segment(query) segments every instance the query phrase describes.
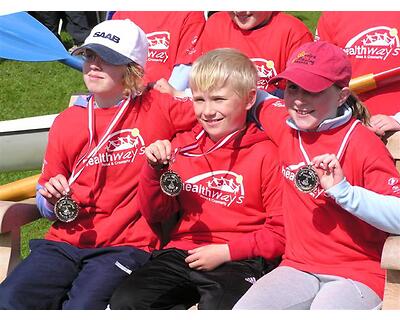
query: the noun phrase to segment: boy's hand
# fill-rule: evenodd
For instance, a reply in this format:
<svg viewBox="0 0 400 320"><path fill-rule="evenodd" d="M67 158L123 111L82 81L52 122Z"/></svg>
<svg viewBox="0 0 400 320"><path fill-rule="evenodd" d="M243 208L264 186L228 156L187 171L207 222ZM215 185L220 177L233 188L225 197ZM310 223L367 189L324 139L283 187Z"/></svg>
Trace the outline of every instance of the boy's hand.
<svg viewBox="0 0 400 320"><path fill-rule="evenodd" d="M70 192L70 188L67 180L65 176L61 174L59 174L49 179L49 181L44 184L44 188L40 189L39 192L41 195L47 199L47 201L54 205L57 201L60 198L65 194Z"/></svg>
<svg viewBox="0 0 400 320"><path fill-rule="evenodd" d="M228 244L213 244L196 248L188 251L189 255L184 261L188 264L190 268L200 271L210 271L216 268L222 264L231 260Z"/></svg>
<svg viewBox="0 0 400 320"><path fill-rule="evenodd" d="M145 154L150 165L154 167L158 166L159 165L168 165L171 155L171 145L170 141L166 140L157 140L157 141L149 145L145 150Z"/></svg>
<svg viewBox="0 0 400 320"><path fill-rule="evenodd" d="M344 177L344 173L338 160L334 154L326 154L314 157L311 162L317 172L318 176L320 180L320 183L324 190L328 189L342 181Z"/></svg>
<svg viewBox="0 0 400 320"><path fill-rule="evenodd" d="M400 129L400 125L394 118L387 115L379 114L372 116L370 120L371 127L368 128L377 134L377 135L382 136L384 135L386 131L399 131Z"/></svg>

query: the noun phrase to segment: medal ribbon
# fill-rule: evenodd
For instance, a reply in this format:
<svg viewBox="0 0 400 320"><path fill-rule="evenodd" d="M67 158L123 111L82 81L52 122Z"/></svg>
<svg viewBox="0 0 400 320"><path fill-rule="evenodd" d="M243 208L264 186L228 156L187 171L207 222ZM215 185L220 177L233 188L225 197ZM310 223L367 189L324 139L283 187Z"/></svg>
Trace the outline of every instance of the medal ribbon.
<svg viewBox="0 0 400 320"><path fill-rule="evenodd" d="M196 140L197 141L185 147L179 149L175 149L175 154L178 152L183 155L189 157L198 157L206 155L212 153L212 152L217 150L225 145L239 134L243 129L239 129L231 133L222 139L221 138L218 142L205 152L197 154L198 153L192 153L188 152L188 151L195 149L199 146L199 142L202 137L205 137L205 130L203 129L195 138Z"/></svg>
<svg viewBox="0 0 400 320"><path fill-rule="evenodd" d="M339 161L340 161L348 141L350 135L354 129L356 125L361 121L357 120L351 125L351 126L347 132L341 144L336 156ZM302 141L300 131L298 131L298 135L300 147L300 149L307 164L308 166L311 162L307 154L302 143Z"/></svg>
<svg viewBox="0 0 400 320"><path fill-rule="evenodd" d="M105 132L96 146L90 151L92 145L94 134L94 99L92 95L89 101L88 106L88 118L89 140L89 144L88 148L86 152L77 162L73 169L70 177L68 182L70 186L74 182L83 171L86 166L85 164L81 165L86 158L86 162L95 155L100 149L104 143L107 137L122 117L124 114L131 100L131 95L126 99L123 104L119 109L117 113L113 118L107 128ZM78 171L78 166L81 166Z"/></svg>

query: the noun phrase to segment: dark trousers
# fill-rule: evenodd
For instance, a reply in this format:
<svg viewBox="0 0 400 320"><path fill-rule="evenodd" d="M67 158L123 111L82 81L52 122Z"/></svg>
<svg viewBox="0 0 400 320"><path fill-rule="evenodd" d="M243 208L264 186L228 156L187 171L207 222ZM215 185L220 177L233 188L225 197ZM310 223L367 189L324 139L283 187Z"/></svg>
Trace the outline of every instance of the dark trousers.
<svg viewBox="0 0 400 320"><path fill-rule="evenodd" d="M267 271L272 270L278 263L266 264L262 258L257 259L228 262L211 271L197 271L190 268L184 260L188 255L186 251L175 249L167 249L153 252L148 263L124 280L114 293L110 301L110 309L186 309L198 302L198 309L207 309L211 310L224 309L231 309L243 294L249 289L251 285Z"/></svg>
<svg viewBox="0 0 400 320"><path fill-rule="evenodd" d="M129 274L129 270L135 270L145 263L151 255L144 251L129 246L82 249L64 243L45 240L31 240L30 244L31 252L29 256L17 266L15 270L0 284L0 309L24 310L39 309L68 309L85 310L106 309L113 291Z"/></svg>
<svg viewBox="0 0 400 320"><path fill-rule="evenodd" d="M75 45L81 45L90 33L91 29L89 25L87 13L82 11L67 11L63 12L59 11L34 11L29 13L33 16L44 25L60 40L61 39L58 33L58 30L60 19L63 19L66 23L65 29L71 36Z"/></svg>

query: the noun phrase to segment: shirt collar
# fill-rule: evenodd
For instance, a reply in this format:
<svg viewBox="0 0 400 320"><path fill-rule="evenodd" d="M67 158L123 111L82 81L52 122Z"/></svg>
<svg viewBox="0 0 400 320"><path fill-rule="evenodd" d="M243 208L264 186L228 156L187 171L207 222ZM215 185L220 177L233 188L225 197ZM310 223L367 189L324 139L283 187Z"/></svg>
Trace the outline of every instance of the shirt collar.
<svg viewBox="0 0 400 320"><path fill-rule="evenodd" d="M317 128L317 129L311 131L318 132L319 132L335 128L340 126L346 123L351 119L352 115L352 109L353 108L349 107L346 103L339 108L339 111L340 115L334 118L330 119L326 119L320 123L320 124ZM298 128L294 121L290 118L286 120L287 125L296 130L303 131L308 131L310 130L305 130Z"/></svg>

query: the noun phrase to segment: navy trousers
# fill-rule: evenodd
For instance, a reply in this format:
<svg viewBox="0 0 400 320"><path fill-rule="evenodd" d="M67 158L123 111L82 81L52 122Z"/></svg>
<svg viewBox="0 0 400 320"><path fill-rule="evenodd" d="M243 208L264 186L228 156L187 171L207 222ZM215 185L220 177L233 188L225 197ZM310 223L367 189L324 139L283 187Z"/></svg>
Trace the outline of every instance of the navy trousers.
<svg viewBox="0 0 400 320"><path fill-rule="evenodd" d="M142 250L127 246L100 248L81 249L66 243L44 240L31 240L30 244L31 254L17 266L15 270L0 284L0 309L9 309L13 310L52 309L98 310L105 309L114 290L130 273L144 264L149 259L150 254Z"/></svg>

